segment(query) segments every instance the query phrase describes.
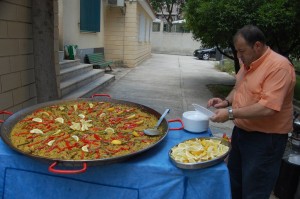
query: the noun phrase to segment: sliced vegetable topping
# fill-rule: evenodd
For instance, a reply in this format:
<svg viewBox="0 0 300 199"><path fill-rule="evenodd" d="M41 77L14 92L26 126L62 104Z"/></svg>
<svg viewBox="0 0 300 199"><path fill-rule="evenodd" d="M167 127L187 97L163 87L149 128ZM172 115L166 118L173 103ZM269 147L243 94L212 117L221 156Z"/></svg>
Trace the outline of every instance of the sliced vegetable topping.
<svg viewBox="0 0 300 199"><path fill-rule="evenodd" d="M123 143L119 140L113 140L112 139L111 144L118 145L122 144Z"/></svg>
<svg viewBox="0 0 300 199"><path fill-rule="evenodd" d="M55 119L55 121L63 124L64 123L64 119L60 117L59 117Z"/></svg>
<svg viewBox="0 0 300 199"><path fill-rule="evenodd" d="M105 129L105 132L110 133L115 133L114 129L109 127Z"/></svg>
<svg viewBox="0 0 300 199"><path fill-rule="evenodd" d="M71 136L77 143L79 141L79 137L77 135L73 135Z"/></svg>
<svg viewBox="0 0 300 199"><path fill-rule="evenodd" d="M86 145L81 148L83 150L81 151L88 152L90 151L88 149L89 145Z"/></svg>
<svg viewBox="0 0 300 199"><path fill-rule="evenodd" d="M31 132L29 133L40 134L44 134L42 130L38 129L33 129L29 131Z"/></svg>
<svg viewBox="0 0 300 199"><path fill-rule="evenodd" d="M56 140L52 140L47 143L48 146L52 146L55 141Z"/></svg>
<svg viewBox="0 0 300 199"><path fill-rule="evenodd" d="M85 118L85 115L81 114L78 115L78 116L83 119Z"/></svg>
<svg viewBox="0 0 300 199"><path fill-rule="evenodd" d="M40 118L33 118L32 121L40 123L44 121Z"/></svg>
<svg viewBox="0 0 300 199"><path fill-rule="evenodd" d="M131 119L135 118L135 116L137 115L133 114L129 116L125 119Z"/></svg>

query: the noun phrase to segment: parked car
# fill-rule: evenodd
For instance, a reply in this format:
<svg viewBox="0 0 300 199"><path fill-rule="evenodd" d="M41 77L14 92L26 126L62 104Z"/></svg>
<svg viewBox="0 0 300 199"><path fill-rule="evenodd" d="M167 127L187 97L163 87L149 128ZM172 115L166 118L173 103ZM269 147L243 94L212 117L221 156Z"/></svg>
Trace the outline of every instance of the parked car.
<svg viewBox="0 0 300 199"><path fill-rule="evenodd" d="M217 50L215 46L214 48L198 49L195 50L193 54L194 57L198 57L200 59L205 60L209 60L211 58L215 58L216 54L216 50Z"/></svg>

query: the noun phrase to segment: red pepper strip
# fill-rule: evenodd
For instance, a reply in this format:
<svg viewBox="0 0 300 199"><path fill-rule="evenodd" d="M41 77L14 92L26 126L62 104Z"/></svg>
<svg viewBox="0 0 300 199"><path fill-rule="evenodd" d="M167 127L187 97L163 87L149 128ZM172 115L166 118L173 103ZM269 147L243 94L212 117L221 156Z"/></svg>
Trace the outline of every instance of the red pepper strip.
<svg viewBox="0 0 300 199"><path fill-rule="evenodd" d="M88 113L94 112L94 109L92 108L88 108Z"/></svg>
<svg viewBox="0 0 300 199"><path fill-rule="evenodd" d="M95 132L96 130L96 132L101 130L101 129L97 127L92 127L94 128L90 128L90 130ZM104 130L103 128L102 130Z"/></svg>
<svg viewBox="0 0 300 199"><path fill-rule="evenodd" d="M96 134L94 134L94 138L97 140L102 140L102 138Z"/></svg>
<svg viewBox="0 0 300 199"><path fill-rule="evenodd" d="M71 148L71 146L68 140L65 140L66 147L70 150Z"/></svg>
<svg viewBox="0 0 300 199"><path fill-rule="evenodd" d="M33 139L39 137L39 135L33 135L26 138L27 139Z"/></svg>
<svg viewBox="0 0 300 199"><path fill-rule="evenodd" d="M26 135L26 134L30 134L30 132L20 132L22 133L15 134L15 136Z"/></svg>
<svg viewBox="0 0 300 199"><path fill-rule="evenodd" d="M33 117L29 117L31 118L24 119L19 122L25 122L32 121Z"/></svg>
<svg viewBox="0 0 300 199"><path fill-rule="evenodd" d="M100 154L99 151L96 151L96 159L99 159L100 158Z"/></svg>
<svg viewBox="0 0 300 199"><path fill-rule="evenodd" d="M120 138L125 138L125 137L120 131L118 134L119 139Z"/></svg>
<svg viewBox="0 0 300 199"><path fill-rule="evenodd" d="M42 142L44 140L40 140L40 141L35 142L28 145L29 147L33 146Z"/></svg>
<svg viewBox="0 0 300 199"><path fill-rule="evenodd" d="M71 136L69 134L67 135L66 136L61 138L56 141L56 143L57 143L64 140L69 138Z"/></svg>
<svg viewBox="0 0 300 199"><path fill-rule="evenodd" d="M92 142L88 140L82 138L81 141L86 144L90 144Z"/></svg>
<svg viewBox="0 0 300 199"><path fill-rule="evenodd" d="M84 159L85 154L83 153L85 152L81 151L81 159Z"/></svg>
<svg viewBox="0 0 300 199"><path fill-rule="evenodd" d="M137 132L142 136L146 134L142 131Z"/></svg>
<svg viewBox="0 0 300 199"><path fill-rule="evenodd" d="M50 152L55 149L57 148L59 152L61 150L60 147L59 147L56 145L52 147L47 150L46 152Z"/></svg>

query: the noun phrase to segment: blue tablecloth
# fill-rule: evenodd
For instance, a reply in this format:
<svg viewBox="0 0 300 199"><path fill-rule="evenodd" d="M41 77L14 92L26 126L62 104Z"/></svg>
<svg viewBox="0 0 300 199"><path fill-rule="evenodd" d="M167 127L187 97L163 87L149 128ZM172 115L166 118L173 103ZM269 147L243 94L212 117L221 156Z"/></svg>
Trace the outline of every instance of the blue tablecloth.
<svg viewBox="0 0 300 199"><path fill-rule="evenodd" d="M10 199L14 198L19 199L35 199L39 198L44 199L53 198L57 199L64 198L97 199L101 198L116 199L184 199L182 198L191 199L231 199L229 176L226 164L222 163L208 168L193 170L187 170L179 169L170 162L168 155L169 149L180 142L184 140L196 137L200 137L211 136L210 132L206 132L199 134L194 134L181 130L179 131L170 131L166 137L161 143L150 150L123 162L106 165L88 167L87 171L83 173L70 175L64 174L55 174L48 171L49 164L28 157L13 151L0 140L0 196L4 199ZM169 126L173 127L178 124L172 122Z"/></svg>

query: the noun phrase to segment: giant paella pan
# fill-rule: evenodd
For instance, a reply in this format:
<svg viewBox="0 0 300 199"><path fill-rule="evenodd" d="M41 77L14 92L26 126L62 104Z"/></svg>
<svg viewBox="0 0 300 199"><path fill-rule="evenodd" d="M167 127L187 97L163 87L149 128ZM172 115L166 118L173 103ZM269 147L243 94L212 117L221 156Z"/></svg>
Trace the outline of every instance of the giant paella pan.
<svg viewBox="0 0 300 199"><path fill-rule="evenodd" d="M127 101L112 99L108 96L107 98L84 98L78 99L53 101L39 104L26 108L15 113L5 120L1 127L1 136L4 142L14 150L32 158L52 163L48 170L57 173L77 173L84 172L88 165L98 165L119 162L148 150L160 143L165 137L169 130L167 121L164 118L158 130L162 133L158 136L148 136L143 133L144 129L154 126L161 114L154 110L143 105ZM83 166L78 170L59 170L54 168L57 164L65 166Z"/></svg>

